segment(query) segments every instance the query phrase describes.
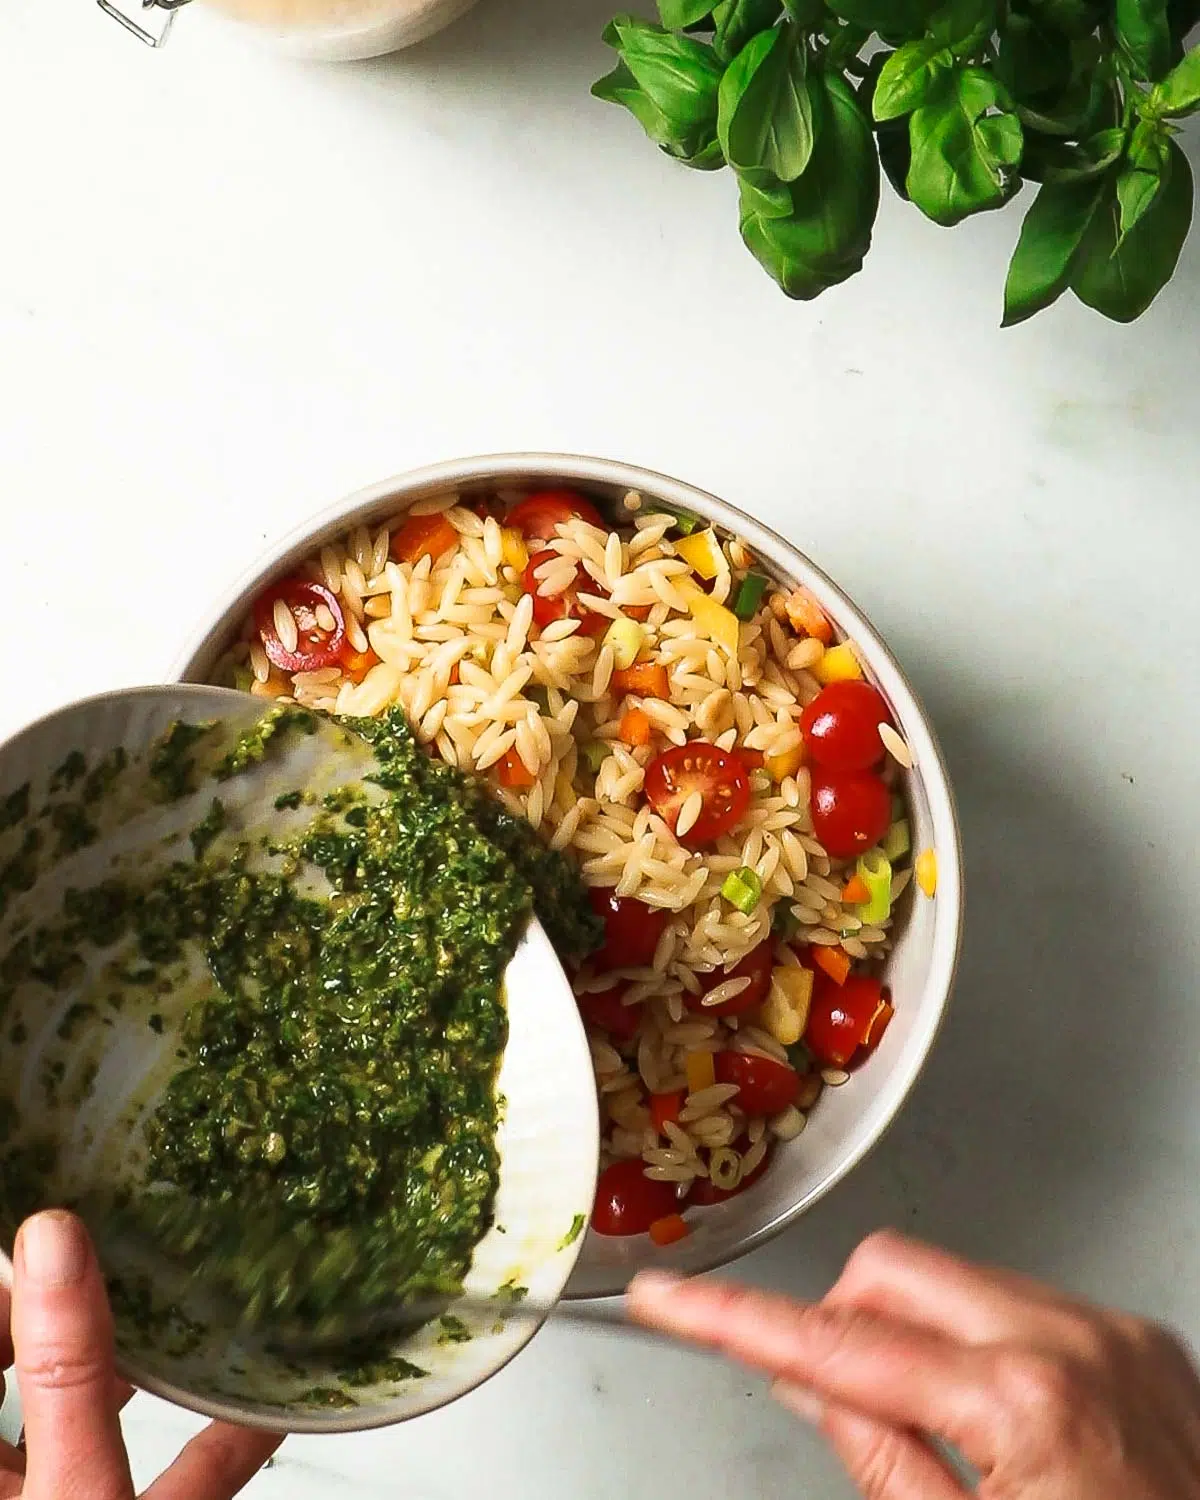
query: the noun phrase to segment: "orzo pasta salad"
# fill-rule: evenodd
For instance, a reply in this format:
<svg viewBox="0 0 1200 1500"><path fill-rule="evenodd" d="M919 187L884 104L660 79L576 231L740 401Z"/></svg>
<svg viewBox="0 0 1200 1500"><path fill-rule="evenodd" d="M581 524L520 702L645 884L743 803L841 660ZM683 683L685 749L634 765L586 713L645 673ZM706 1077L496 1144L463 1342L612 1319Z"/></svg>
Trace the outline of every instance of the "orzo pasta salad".
<svg viewBox="0 0 1200 1500"><path fill-rule="evenodd" d="M592 1226L601 1234L649 1234L662 1245L689 1233L688 1212L736 1195L768 1170L773 1147L799 1135L824 1086L839 1086L878 1043L893 1013L879 973L898 900L911 876L908 820L896 786L911 758L884 701L811 593L775 583L741 541L630 492L614 519L578 492L557 490L430 497L377 527L358 527L261 595L221 673L254 694L340 714L371 717L399 703L427 751L486 779L500 799L577 860L604 928L604 943L571 977L591 1045L602 1121L602 1170ZM932 857L920 883L932 894Z"/></svg>

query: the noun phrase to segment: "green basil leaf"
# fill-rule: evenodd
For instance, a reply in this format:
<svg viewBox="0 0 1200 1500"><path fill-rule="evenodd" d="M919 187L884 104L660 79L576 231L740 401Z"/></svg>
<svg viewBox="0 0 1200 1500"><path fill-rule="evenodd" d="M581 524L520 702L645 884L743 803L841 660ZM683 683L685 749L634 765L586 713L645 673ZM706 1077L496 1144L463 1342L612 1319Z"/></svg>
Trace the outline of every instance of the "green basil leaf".
<svg viewBox="0 0 1200 1500"><path fill-rule="evenodd" d="M951 227L972 213L999 207L1008 200L1021 184L1017 169L1023 152L1023 131L1017 115L1006 108L1007 93L992 75L979 68L956 68L945 88L932 103L915 111L910 120L912 160L906 184L912 201L933 221Z"/></svg>
<svg viewBox="0 0 1200 1500"><path fill-rule="evenodd" d="M1184 57L1161 82L1152 89L1147 102L1147 112L1161 118L1182 118L1200 110L1200 46L1197 46Z"/></svg>
<svg viewBox="0 0 1200 1500"><path fill-rule="evenodd" d="M1108 7L1096 0L1025 0L1021 7L1044 33L1056 32L1070 39L1080 39L1091 35L1104 18Z"/></svg>
<svg viewBox="0 0 1200 1500"><path fill-rule="evenodd" d="M728 64L742 50L753 37L779 21L781 10L780 0L722 0L712 11L715 30L712 44L717 57Z"/></svg>
<svg viewBox="0 0 1200 1500"><path fill-rule="evenodd" d="M763 168L785 183L793 181L803 173L812 155L814 136L813 102L807 76L808 56L804 33L787 22L755 37L728 67L720 87L717 132L727 160L736 169Z"/></svg>
<svg viewBox="0 0 1200 1500"><path fill-rule="evenodd" d="M911 160L911 151L908 122L902 118L874 123L874 127L880 163L894 191L904 200L908 199L906 180ZM859 102L870 113L872 109L872 102L883 65L892 54L880 51L874 54L867 65L865 76L858 85L856 91Z"/></svg>
<svg viewBox="0 0 1200 1500"><path fill-rule="evenodd" d="M930 17L938 7L938 0L827 0L827 8L840 19L857 24L886 37L895 35L907 38L921 35L925 31Z"/></svg>
<svg viewBox="0 0 1200 1500"><path fill-rule="evenodd" d="M1120 127L1111 127L1078 144L1056 140L1048 141L1037 137L1027 138L1021 171L1028 178L1046 183L1090 181L1104 175L1125 155L1127 132Z"/></svg>
<svg viewBox="0 0 1200 1500"><path fill-rule="evenodd" d="M1106 197L1106 185L1100 181L1045 184L1039 191L1024 220L1018 244L1010 264L1005 289L1003 326L1008 327L1021 322L1052 304L1069 286L1095 217Z"/></svg>
<svg viewBox="0 0 1200 1500"><path fill-rule="evenodd" d="M820 90L822 124L808 168L790 187L791 211L786 217L762 213L757 204L757 190L742 182L741 231L748 248L790 297L808 300L859 271L870 245L879 199L879 167L869 119L846 80L838 74L821 71L812 78L813 90Z"/></svg>
<svg viewBox="0 0 1200 1500"><path fill-rule="evenodd" d="M1161 79L1171 66L1172 44L1166 0L1114 0L1117 38L1137 77L1149 81Z"/></svg>
<svg viewBox="0 0 1200 1500"><path fill-rule="evenodd" d="M724 69L709 46L625 15L616 17L604 31L604 40L618 52L622 64L592 87L594 96L624 105L633 113L653 140L679 159L699 161L709 155L716 136L719 83Z"/></svg>
<svg viewBox="0 0 1200 1500"><path fill-rule="evenodd" d="M1014 11L1002 33L995 66L996 73L1019 103L1034 104L1061 100L1071 87L1073 80L1073 61L1070 39L1059 31L1042 29L1031 18ZM1081 89L1080 114L1086 99L1086 89Z"/></svg>
<svg viewBox="0 0 1200 1500"><path fill-rule="evenodd" d="M807 30L818 29L822 20L824 9L823 0L783 0L786 15L799 26Z"/></svg>
<svg viewBox="0 0 1200 1500"><path fill-rule="evenodd" d="M1174 273L1192 221L1194 189L1190 163L1176 141L1170 141L1170 179L1151 207L1122 240L1120 233L1120 210L1115 191L1110 191L1094 221L1071 286L1082 302L1115 321L1130 322L1143 314Z"/></svg>
<svg viewBox="0 0 1200 1500"><path fill-rule="evenodd" d="M710 14L712 7L712 0L657 0L658 11L663 27L672 30L682 30L698 24Z"/></svg>
<svg viewBox="0 0 1200 1500"><path fill-rule="evenodd" d="M1152 121L1142 121L1134 130L1129 145L1126 162L1117 179L1116 192L1119 209L1119 245L1148 212L1168 183L1172 165L1169 128Z"/></svg>
<svg viewBox="0 0 1200 1500"><path fill-rule="evenodd" d="M961 59L972 55L986 41L990 39L997 26L998 12L996 0L949 0L932 18L929 27L930 37L941 46L949 48L954 56Z"/></svg>
<svg viewBox="0 0 1200 1500"><path fill-rule="evenodd" d="M937 85L953 64L953 57L949 49L928 37L905 44L887 57L881 69L872 104L875 121L886 121L909 113L926 102Z"/></svg>

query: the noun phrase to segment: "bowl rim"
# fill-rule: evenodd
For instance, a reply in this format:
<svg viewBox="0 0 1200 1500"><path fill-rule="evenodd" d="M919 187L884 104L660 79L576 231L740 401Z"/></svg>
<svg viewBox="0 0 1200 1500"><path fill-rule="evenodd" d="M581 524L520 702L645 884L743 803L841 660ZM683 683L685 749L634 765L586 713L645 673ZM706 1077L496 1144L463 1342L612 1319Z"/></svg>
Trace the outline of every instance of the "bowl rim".
<svg viewBox="0 0 1200 1500"><path fill-rule="evenodd" d="M411 504L424 493L475 484L556 480L641 491L668 505L709 518L812 588L838 625L862 647L872 671L886 673L885 692L901 710L909 740L916 738L916 771L928 796L937 854L937 916L924 994L936 996L936 1006L925 1019L904 1061L889 1077L884 1103L870 1128L797 1201L739 1237L735 1247L698 1261L688 1269L700 1275L725 1266L770 1242L828 1194L881 1144L924 1069L945 1021L961 957L964 920L964 861L959 817L945 756L924 706L900 664L870 619L833 579L794 544L767 525L710 492L654 470L619 461L578 454L530 451L483 455L447 460L397 474L366 486L321 509L296 526L246 570L193 631L171 669L172 681L203 681L228 638L230 619L264 583L366 514L384 508L389 501ZM565 1300L601 1300L612 1292L574 1292L567 1288Z"/></svg>
<svg viewBox="0 0 1200 1500"><path fill-rule="evenodd" d="M382 1405L308 1414L302 1408L243 1401L185 1386L145 1368L136 1357L117 1348L113 1356L117 1374L138 1390L205 1417L285 1435L324 1435L375 1430L402 1424L441 1409L480 1387L514 1360L542 1328L547 1314L514 1312L508 1321L521 1332L519 1338L496 1363L469 1378L452 1396L399 1414ZM105 690L43 712L0 740L0 757L15 743L42 730L79 709L158 697L161 685L145 684ZM209 684L173 678L168 684L181 701L196 699L202 713L211 707L211 693L224 693L231 698L242 696ZM548 951L556 977L570 995L569 981L540 921L534 915L524 941ZM560 1258L560 1288L565 1288L583 1250L584 1235L559 1245L554 1254ZM12 1292L15 1271L13 1258L0 1243L0 1291ZM581 1066L588 1058L582 1025L578 1030ZM599 1157L599 1118L589 1133ZM595 1170L589 1176L594 1188Z"/></svg>

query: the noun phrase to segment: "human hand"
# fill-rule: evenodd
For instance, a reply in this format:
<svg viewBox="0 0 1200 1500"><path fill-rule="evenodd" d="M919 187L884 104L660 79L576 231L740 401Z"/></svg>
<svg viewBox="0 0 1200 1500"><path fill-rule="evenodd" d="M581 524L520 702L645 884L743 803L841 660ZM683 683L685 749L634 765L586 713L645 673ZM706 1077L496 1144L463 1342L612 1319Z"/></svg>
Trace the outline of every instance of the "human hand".
<svg viewBox="0 0 1200 1500"><path fill-rule="evenodd" d="M0 1370L15 1363L24 1416L26 1453L0 1442L0 1500L134 1500L134 1491L118 1413L134 1392L114 1374L112 1321L100 1273L85 1229L71 1214L55 1211L37 1215L20 1227L14 1252L14 1278L11 1296L0 1288ZM177 1459L144 1493L144 1500L232 1500L280 1444L281 1437L215 1421L185 1446Z"/></svg>
<svg viewBox="0 0 1200 1500"><path fill-rule="evenodd" d="M927 1439L937 1437L956 1449L980 1472L979 1500L1192 1500L1200 1495L1200 1380L1187 1353L1169 1333L1135 1318L1078 1303L1015 1273L983 1269L889 1232L860 1245L833 1290L819 1304L805 1305L742 1286L644 1273L630 1286L629 1310L641 1321L692 1342L720 1350L774 1377L772 1392L781 1403L819 1425L868 1500L966 1500L967 1491Z"/></svg>

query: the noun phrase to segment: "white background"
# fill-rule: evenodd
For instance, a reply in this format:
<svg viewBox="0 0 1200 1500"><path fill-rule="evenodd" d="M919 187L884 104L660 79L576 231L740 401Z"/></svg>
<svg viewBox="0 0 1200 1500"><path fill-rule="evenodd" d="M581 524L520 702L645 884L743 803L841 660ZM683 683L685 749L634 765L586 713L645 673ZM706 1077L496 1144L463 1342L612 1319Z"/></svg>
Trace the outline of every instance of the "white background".
<svg viewBox="0 0 1200 1500"><path fill-rule="evenodd" d="M587 86L609 64L597 37L613 0L489 0L453 30L406 55L363 66L302 67L260 54L192 10L161 55L142 49L85 0L5 0L0 27L0 606L7 662L0 732L79 694L162 676L205 607L283 530L360 483L445 456L540 447L616 456L679 474L765 517L839 579L887 635L936 718L961 798L968 872L967 948L952 1020L918 1092L880 1151L800 1226L738 1271L806 1296L824 1289L863 1232L887 1222L1194 1328L1200 1318L1197 924L1200 855L1197 339L1200 247L1143 322L1122 330L1069 303L1015 332L996 327L1018 210L941 232L888 194L866 273L812 305L789 305L740 248L731 181L674 169L620 112L589 100ZM817 1442L774 1410L756 1379L694 1358L550 1330L509 1370L459 1405L403 1429L357 1438L294 1441L250 1493L270 1497L725 1500L731 1495L841 1500L851 1492ZM140 1478L168 1457L191 1420L139 1397L125 1423Z"/></svg>

